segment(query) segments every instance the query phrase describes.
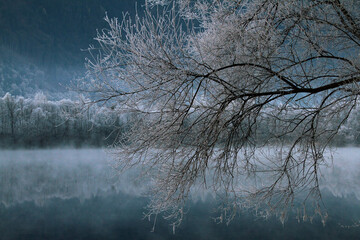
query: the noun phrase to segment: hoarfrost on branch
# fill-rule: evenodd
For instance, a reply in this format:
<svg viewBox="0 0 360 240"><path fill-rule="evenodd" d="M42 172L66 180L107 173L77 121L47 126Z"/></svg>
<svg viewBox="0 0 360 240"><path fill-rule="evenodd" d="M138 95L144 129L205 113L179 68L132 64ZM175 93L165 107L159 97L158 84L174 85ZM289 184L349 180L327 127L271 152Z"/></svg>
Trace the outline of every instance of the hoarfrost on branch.
<svg viewBox="0 0 360 240"><path fill-rule="evenodd" d="M172 1L149 1L145 6L145 16L132 18L125 16L123 20L105 18L110 27L99 32L96 39L100 45L91 49L94 58L87 62L88 78L93 80L84 89L96 95L96 102L109 102L131 116L133 123L126 136L117 146L119 167L124 168L141 165L154 182L150 213L167 212L169 217L181 219L183 213L182 208L194 186L209 189L223 199L224 212L232 212L239 207L253 205L266 205L269 211L280 209L283 217L288 206L292 204L295 196L302 196L304 201L311 198L316 203L322 198L319 190L320 166L325 160L325 151L357 104L359 94L360 70L359 56L360 50L360 2L349 0L272 0L261 0L253 1L239 0L197 1L176 0ZM231 219L234 214L229 214L221 218Z"/></svg>

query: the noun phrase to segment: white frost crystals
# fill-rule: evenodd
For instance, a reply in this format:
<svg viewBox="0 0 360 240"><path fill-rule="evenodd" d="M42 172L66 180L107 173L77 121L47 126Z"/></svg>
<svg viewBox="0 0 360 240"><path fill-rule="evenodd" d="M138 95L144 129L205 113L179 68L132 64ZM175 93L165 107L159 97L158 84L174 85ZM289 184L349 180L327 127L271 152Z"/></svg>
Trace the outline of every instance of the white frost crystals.
<svg viewBox="0 0 360 240"><path fill-rule="evenodd" d="M321 194L319 187L319 166L325 161L324 153L357 104L360 75L358 56L360 45L360 2L349 0L324 0L309 1L301 0L271 1L267 0L247 1L238 0L196 1L175 0L163 2L151 2L155 8L146 7L144 17L136 16L134 22L125 17L120 23L115 19L108 19L109 29L101 31L96 38L100 46L90 49L94 57L88 61L88 81L83 82L85 91L91 92L96 98L95 102L106 102L118 105L122 112L131 112L133 122L124 139L117 146L119 165L123 168L146 163L144 173L150 173L155 183L149 213L167 212L168 216L177 218L192 188L196 183L221 195L224 204L233 211L249 203L266 206L270 212L278 210L285 211L293 204L295 194L304 193L306 201L320 202ZM271 180L250 189L239 189L245 176L261 176L265 171ZM277 153L266 156L272 165L262 165L260 173L258 152L268 146Z"/></svg>

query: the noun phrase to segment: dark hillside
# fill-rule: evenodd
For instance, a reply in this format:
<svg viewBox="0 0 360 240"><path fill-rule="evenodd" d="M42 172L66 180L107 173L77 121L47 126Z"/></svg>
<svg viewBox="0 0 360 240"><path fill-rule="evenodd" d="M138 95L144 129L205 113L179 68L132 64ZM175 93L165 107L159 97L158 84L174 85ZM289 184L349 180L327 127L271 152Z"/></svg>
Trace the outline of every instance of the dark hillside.
<svg viewBox="0 0 360 240"><path fill-rule="evenodd" d="M0 89L2 93L9 91L14 94L27 94L35 89L48 90L65 90L59 85L65 85L74 78L83 73L84 58L88 55L86 51L80 49L86 49L96 34L96 29L101 29L107 26L103 20L106 12L112 17L121 17L123 12L135 13L135 0L79 0L75 1L67 0L0 0Z"/></svg>

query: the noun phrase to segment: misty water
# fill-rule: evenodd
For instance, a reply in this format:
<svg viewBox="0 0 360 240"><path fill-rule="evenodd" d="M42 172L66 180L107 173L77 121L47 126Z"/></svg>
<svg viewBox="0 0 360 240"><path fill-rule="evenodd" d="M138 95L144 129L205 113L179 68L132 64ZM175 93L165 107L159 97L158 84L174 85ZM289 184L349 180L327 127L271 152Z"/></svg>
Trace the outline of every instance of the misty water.
<svg viewBox="0 0 360 240"><path fill-rule="evenodd" d="M114 160L102 149L62 149L40 150L0 150L0 239L167 239L358 239L360 235L360 200L360 148L340 148L333 156L333 163L327 168L322 169L322 184L323 200L329 215L326 225L322 225L320 218L314 218L312 222L297 221L295 212L290 213L284 225L275 216L264 220L251 211L243 211L229 225L216 223L212 218L218 215L214 211L215 205L210 197L194 198L182 224L173 236L171 223L161 218L157 221L155 231L151 232L154 222L143 218L148 200L145 196L149 184L138 177L136 170L126 172L120 175L114 168Z"/></svg>

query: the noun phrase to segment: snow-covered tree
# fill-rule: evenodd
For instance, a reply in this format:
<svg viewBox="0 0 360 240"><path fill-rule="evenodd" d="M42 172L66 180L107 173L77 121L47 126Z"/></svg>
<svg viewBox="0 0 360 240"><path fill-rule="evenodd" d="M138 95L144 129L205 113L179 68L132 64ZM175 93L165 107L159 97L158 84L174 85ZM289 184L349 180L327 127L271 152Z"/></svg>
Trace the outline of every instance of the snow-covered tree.
<svg viewBox="0 0 360 240"><path fill-rule="evenodd" d="M38 93L32 98L26 98L19 96L13 96L8 93L5 96L0 98L0 146L3 147L38 147L51 146L63 144L80 146L91 145L101 146L112 143L118 133L114 128L118 129L123 124L116 112L111 109L104 106L100 107L95 105L88 109L84 108L83 102L64 99L57 101L49 101L43 93Z"/></svg>
<svg viewBox="0 0 360 240"><path fill-rule="evenodd" d="M6 93L2 100L5 106L5 110L6 112L4 117L8 119L8 123L10 131L10 132L12 139L13 142L16 142L15 131L15 125L17 120L16 111L16 102L14 98L10 93Z"/></svg>
<svg viewBox="0 0 360 240"><path fill-rule="evenodd" d="M88 80L84 89L97 95L96 102L102 101L117 105L121 111L136 113L137 119L133 123L124 143L119 149L119 162L124 168L138 164L146 164L148 174L154 179L152 213L170 210L170 216L178 217L182 215L181 209L194 186L199 185L213 190L226 198L232 210L247 203L265 204L272 210L277 208L283 210L293 202L295 196L305 191L304 200L311 198L318 202L321 195L319 189L319 167L325 160L325 150L353 109L358 101L360 76L360 2L353 0L216 0L166 0L149 0L145 7L145 17L126 18L122 20L105 18L110 27L99 32L96 39L100 45L92 49L93 58L88 61Z"/></svg>

